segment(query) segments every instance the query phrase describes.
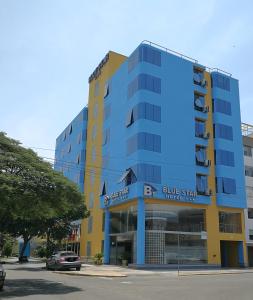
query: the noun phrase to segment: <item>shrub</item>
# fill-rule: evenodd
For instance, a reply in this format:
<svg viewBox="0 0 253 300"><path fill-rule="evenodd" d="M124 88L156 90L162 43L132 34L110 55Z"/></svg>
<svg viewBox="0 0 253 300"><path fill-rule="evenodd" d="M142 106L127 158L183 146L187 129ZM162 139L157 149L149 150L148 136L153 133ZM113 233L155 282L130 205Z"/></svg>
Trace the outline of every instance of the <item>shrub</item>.
<svg viewBox="0 0 253 300"><path fill-rule="evenodd" d="M95 255L93 259L94 263L94 264L99 265L101 265L103 262L103 254L102 253L99 253L95 254Z"/></svg>

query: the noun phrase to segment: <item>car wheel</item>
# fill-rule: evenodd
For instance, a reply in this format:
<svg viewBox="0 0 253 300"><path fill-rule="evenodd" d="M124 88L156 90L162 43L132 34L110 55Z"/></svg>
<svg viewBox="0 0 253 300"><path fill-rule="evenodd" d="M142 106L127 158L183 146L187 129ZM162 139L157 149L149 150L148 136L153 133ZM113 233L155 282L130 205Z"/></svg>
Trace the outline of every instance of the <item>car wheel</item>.
<svg viewBox="0 0 253 300"><path fill-rule="evenodd" d="M80 271L81 269L81 267L76 267L76 271Z"/></svg>

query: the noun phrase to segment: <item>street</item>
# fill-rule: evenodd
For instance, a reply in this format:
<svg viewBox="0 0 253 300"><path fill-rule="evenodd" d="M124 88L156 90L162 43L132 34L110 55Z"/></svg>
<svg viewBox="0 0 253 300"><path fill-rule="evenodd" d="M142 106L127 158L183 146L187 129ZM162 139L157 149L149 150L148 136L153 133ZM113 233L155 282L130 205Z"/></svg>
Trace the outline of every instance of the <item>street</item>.
<svg viewBox="0 0 253 300"><path fill-rule="evenodd" d="M165 272L154 272L148 275L143 275L136 273L123 278L89 277L74 276L56 273L43 269L43 264L19 264L6 264L7 277L4 289L0 294L0 299L31 299L35 300L44 299L54 300L59 299L82 299L95 300L99 299L108 300L114 300L119 299L123 300L132 299L146 300L151 299L161 300L168 299L194 299L207 300L212 299L221 300L225 299L236 300L252 299L253 291L252 283L253 281L253 273L216 275L204 275L182 276L178 277L174 275L172 276L169 271Z"/></svg>

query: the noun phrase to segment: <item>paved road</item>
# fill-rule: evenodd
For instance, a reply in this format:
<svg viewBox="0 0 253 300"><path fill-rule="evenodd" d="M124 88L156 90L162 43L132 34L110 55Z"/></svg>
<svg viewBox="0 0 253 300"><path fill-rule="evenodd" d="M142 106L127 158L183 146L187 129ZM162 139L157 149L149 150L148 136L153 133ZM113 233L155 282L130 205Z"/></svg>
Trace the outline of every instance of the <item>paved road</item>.
<svg viewBox="0 0 253 300"><path fill-rule="evenodd" d="M168 272L161 272L149 275L133 275L123 278L102 278L71 276L62 274L58 274L42 269L42 264L27 264L25 265L5 265L7 272L7 276L6 285L4 291L0 293L0 299L28 299L37 300L41 299L54 300L58 299L95 300L99 299L108 300L126 300L130 299L139 300L179 300L183 299L192 300L209 300L213 299L218 300L253 300L253 273L238 274L232 275L208 275L179 277L173 276Z"/></svg>

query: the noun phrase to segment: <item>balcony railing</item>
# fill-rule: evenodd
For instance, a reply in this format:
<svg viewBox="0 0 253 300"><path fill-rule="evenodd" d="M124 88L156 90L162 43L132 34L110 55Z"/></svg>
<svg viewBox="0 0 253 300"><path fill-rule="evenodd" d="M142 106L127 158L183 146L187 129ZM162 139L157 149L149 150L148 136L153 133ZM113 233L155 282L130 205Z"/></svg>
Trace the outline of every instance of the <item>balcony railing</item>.
<svg viewBox="0 0 253 300"><path fill-rule="evenodd" d="M241 233L242 231L241 225L239 224L232 224L220 223L219 226L219 231L225 233Z"/></svg>

